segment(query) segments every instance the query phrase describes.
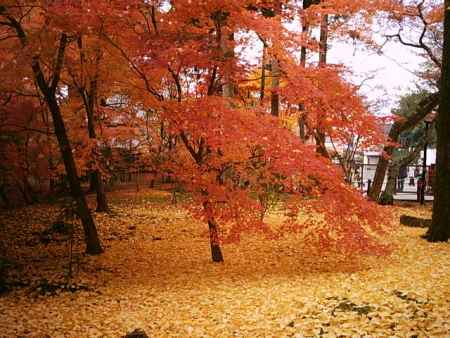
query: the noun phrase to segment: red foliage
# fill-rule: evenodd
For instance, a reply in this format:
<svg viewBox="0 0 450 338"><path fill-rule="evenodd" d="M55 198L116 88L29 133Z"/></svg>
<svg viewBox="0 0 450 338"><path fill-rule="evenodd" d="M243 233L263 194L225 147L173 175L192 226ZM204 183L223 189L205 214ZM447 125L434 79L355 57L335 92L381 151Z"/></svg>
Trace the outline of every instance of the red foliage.
<svg viewBox="0 0 450 338"><path fill-rule="evenodd" d="M267 114L267 104L264 100L257 106L242 96L242 83L258 70L238 50L249 46L252 42L244 34L252 34L264 41L272 57L276 57L282 70L280 95L282 108L289 114L290 106L302 103L308 112L307 122L311 129L317 129L341 143L350 142L355 135L361 135L366 145L378 144L381 139L375 118L368 113L356 88L344 80L341 66L303 68L291 55L303 45L313 49L318 45L296 32L289 31L283 23L302 13L310 18L312 23L324 13L352 15L364 9L368 17L374 9L365 2L327 1L324 5L312 6L306 14L294 5L278 7L275 2L247 1L175 1L170 4L162 1L27 1L19 8L8 2L0 15L19 18L30 42L22 50L17 37L0 42L10 66L8 90L28 88L34 96L30 101L23 99L13 107L23 121L27 116L28 104L40 106L36 90L27 79L33 78L30 67L32 57L37 58L45 65L44 74L52 73L52 63L61 32L71 37L65 53L59 100L80 172L95 169L107 170L106 160L94 152L97 147L113 150L108 158L111 162L118 162L117 152L126 149L139 159L133 166L169 176L191 193L193 202L188 208L196 217L219 224L224 239L237 240L243 231L262 231L275 237L287 231L303 231L306 239L322 248L330 247L346 253L379 252L384 248L373 235L383 233L386 211L367 201L354 189L345 184L341 170L316 153L313 146L305 144L279 121ZM96 138L92 139L87 135L83 90L87 89L97 80L95 108ZM281 202L277 205L286 213L284 225L275 229L263 220L270 199L279 197ZM1 25L2 33L15 34L10 25ZM226 91L231 86L234 97L221 97ZM335 26L335 32L348 32ZM33 112L34 120L39 120L37 112Z"/></svg>

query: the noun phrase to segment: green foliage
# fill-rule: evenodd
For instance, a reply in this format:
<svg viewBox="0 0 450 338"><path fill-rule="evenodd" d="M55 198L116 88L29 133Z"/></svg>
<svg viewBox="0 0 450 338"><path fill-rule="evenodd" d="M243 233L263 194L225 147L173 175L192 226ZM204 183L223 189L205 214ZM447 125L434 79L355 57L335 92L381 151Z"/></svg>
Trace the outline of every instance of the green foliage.
<svg viewBox="0 0 450 338"><path fill-rule="evenodd" d="M393 110L393 114L398 116L407 118L416 112L420 101L431 94L424 90L413 92L404 95L400 100L398 108ZM403 149L397 149L394 154L395 159L405 155L405 151L418 145L422 141L425 136L425 123L423 122L418 124L415 128L406 131L401 134L399 138L399 142L402 146ZM430 140L429 145L435 145L436 139L436 132L433 124L431 124L429 130Z"/></svg>

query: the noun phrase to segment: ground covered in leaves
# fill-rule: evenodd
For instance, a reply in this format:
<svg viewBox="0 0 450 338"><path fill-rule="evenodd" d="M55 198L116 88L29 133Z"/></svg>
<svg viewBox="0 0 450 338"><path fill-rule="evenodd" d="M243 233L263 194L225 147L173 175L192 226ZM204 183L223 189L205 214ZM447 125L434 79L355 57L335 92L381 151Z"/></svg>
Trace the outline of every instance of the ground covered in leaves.
<svg viewBox="0 0 450 338"><path fill-rule="evenodd" d="M294 235L274 242L257 237L246 238L240 244L224 245L225 264L212 264L210 260L206 226L189 218L178 205L170 205L170 194L154 191L130 192L112 194L112 213L95 215L106 252L98 257L83 256L81 235L76 230L73 237L72 278L68 279L70 242L65 231L49 231L49 225L57 218L58 206L37 206L1 213L0 227L3 250L8 258L6 286L9 290L0 295L0 337L120 337L137 328L143 328L151 337L324 337L349 336L450 337L450 243L430 244L420 238L426 229L401 227L391 236L396 248L390 257L355 259L314 253ZM398 212L425 217L430 215L429 208L403 207Z"/></svg>

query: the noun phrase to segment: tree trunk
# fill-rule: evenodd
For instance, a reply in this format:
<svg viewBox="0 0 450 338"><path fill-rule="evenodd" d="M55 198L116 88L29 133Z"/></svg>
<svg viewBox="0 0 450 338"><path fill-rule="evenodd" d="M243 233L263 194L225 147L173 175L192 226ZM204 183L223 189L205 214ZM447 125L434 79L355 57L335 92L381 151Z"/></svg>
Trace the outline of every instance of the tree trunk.
<svg viewBox="0 0 450 338"><path fill-rule="evenodd" d="M233 60L235 58L234 45L234 34L232 33L227 36L221 32L222 35L220 41L220 45L222 56L225 61ZM224 82L222 86L223 97L228 98L232 98L234 95L234 89L235 89L232 77L232 73L230 70L230 65L227 65L224 74Z"/></svg>
<svg viewBox="0 0 450 338"><path fill-rule="evenodd" d="M89 83L89 90L86 89L84 84L79 89L80 94L82 97L86 112L89 138L92 140L96 140L95 119L95 112L97 97L98 72L101 56L99 49L97 49L96 62L96 72L93 79ZM90 191L96 191L97 203L97 212L105 212L109 211L107 199L100 171L95 169L90 172ZM77 40L80 53L80 58L81 66L84 67L85 56L83 48L83 44L82 35Z"/></svg>
<svg viewBox="0 0 450 338"><path fill-rule="evenodd" d="M53 75L51 84L47 82L41 69L38 57L33 57L32 66L36 81L39 88L43 95L53 120L54 130L56 135L68 178L72 197L76 201L79 216L82 222L85 237L86 249L86 253L94 255L99 254L103 252L98 236L95 224L89 209L81 187L71 147L59 106L56 97L56 87L59 80L59 73L61 70L64 57L65 49L67 42L67 36L62 34L56 62L56 69Z"/></svg>
<svg viewBox="0 0 450 338"><path fill-rule="evenodd" d="M97 192L97 179L95 173L95 171L90 171L88 177L89 175L89 186L88 193Z"/></svg>
<svg viewBox="0 0 450 338"><path fill-rule="evenodd" d="M74 159L73 160L72 150L67 135L64 123L55 97L45 97L46 100L53 119L55 132L63 159L73 199L77 202L78 214L82 222L84 231L86 246L86 253L94 255L102 253L103 251L100 244L95 224L89 209L84 195L82 191Z"/></svg>
<svg viewBox="0 0 450 338"><path fill-rule="evenodd" d="M316 147L316 152L322 156L328 158L330 157L327 149L326 148L325 141L326 143L326 135L318 129L315 133Z"/></svg>
<svg viewBox="0 0 450 338"><path fill-rule="evenodd" d="M328 15L324 14L321 19L320 32L320 36L319 57L319 66L323 66L327 64L328 38Z"/></svg>
<svg viewBox="0 0 450 338"><path fill-rule="evenodd" d="M298 120L299 134L299 136L303 143L307 142L306 141L306 117L304 112L299 116ZM300 109L302 106L303 105L299 104L299 111L301 111L301 109Z"/></svg>
<svg viewBox="0 0 450 338"><path fill-rule="evenodd" d="M394 200L393 195L395 194L396 186L396 179L399 175L400 169L401 167L409 165L413 161L417 159L419 155L425 144L429 142L430 135L426 134L421 142L416 145L413 150L408 153L401 158L391 162L391 163L388 169L388 180L384 191L381 195L378 201L380 205L392 205Z"/></svg>
<svg viewBox="0 0 450 338"><path fill-rule="evenodd" d="M210 239L211 253L212 261L218 263L222 262L224 261L219 242L219 239L217 226L214 220L208 220L209 231Z"/></svg>
<svg viewBox="0 0 450 338"><path fill-rule="evenodd" d="M271 115L277 117L279 116L279 97L280 71L279 62L275 56L272 56L271 63Z"/></svg>
<svg viewBox="0 0 450 338"><path fill-rule="evenodd" d="M97 206L96 211L99 212L108 212L109 210L108 202L106 196L106 194L100 171L97 170L92 173L96 182L96 190Z"/></svg>
<svg viewBox="0 0 450 338"><path fill-rule="evenodd" d="M437 118L437 148L436 171L436 179L435 183L433 208L432 223L427 235L429 241L433 242L442 241L447 241L450 237L450 127L450 32L450 0L445 0L444 39L444 48L443 52L440 91L441 95L440 100L439 112Z"/></svg>
<svg viewBox="0 0 450 338"><path fill-rule="evenodd" d="M23 178L22 182L17 182L16 185L22 196L23 200L24 201L26 205L32 205L33 203L33 201L28 192L24 183L23 184L24 179Z"/></svg>
<svg viewBox="0 0 450 338"><path fill-rule="evenodd" d="M5 191L5 187L2 185L0 185L0 197L3 201L4 207L6 208L10 208L11 206L10 199L9 201L8 195Z"/></svg>
<svg viewBox="0 0 450 338"><path fill-rule="evenodd" d="M383 151L379 159L376 170L375 175L369 194L369 198L375 201L377 201L381 191L390 157L391 157L395 149L395 145L401 133L416 126L417 124L431 112L438 103L439 99L439 93L433 93L421 100L415 113L406 119L403 119L395 121L390 130L388 136L388 140L389 144L384 146Z"/></svg>
<svg viewBox="0 0 450 338"><path fill-rule="evenodd" d="M211 253L212 261L217 263L224 261L223 256L221 250L219 237L218 230L218 226L216 222L212 216L209 216L208 223L210 241ZM203 205L205 211L207 215L212 215L212 208L210 202L204 202Z"/></svg>
<svg viewBox="0 0 450 338"><path fill-rule="evenodd" d="M388 157L392 156L393 151L394 149L390 146L385 146L381 155L378 161L374 178L371 187L370 191L368 193L371 200L377 201L380 194L388 166Z"/></svg>
<svg viewBox="0 0 450 338"><path fill-rule="evenodd" d="M399 166L395 165L390 165L388 171L388 178L387 183L385 189L381 195L379 200L379 204L384 205L393 205L394 201L394 196L396 189L396 178L398 177L399 171Z"/></svg>
<svg viewBox="0 0 450 338"><path fill-rule="evenodd" d="M306 66L307 49L303 44L301 48L300 64L304 67ZM303 0L303 10L307 10L311 5L320 3L319 2L319 0ZM303 16L302 19L302 25L301 30L304 35L306 35L309 28L309 24L306 20L305 16Z"/></svg>
<svg viewBox="0 0 450 338"><path fill-rule="evenodd" d="M38 54L31 57L31 66L36 84L43 96L52 117L54 129L67 174L71 190L72 197L76 202L79 216L82 222L85 236L86 250L86 254L99 254L103 252L98 236L95 224L89 209L81 187L69 140L56 96L56 92L60 79L68 38L66 34L62 33L60 39L57 55L54 64L54 69L49 80L46 79L42 71ZM27 47L28 43L27 36L20 22L12 17L8 17L10 26L14 28L23 47Z"/></svg>
<svg viewBox="0 0 450 338"><path fill-rule="evenodd" d="M265 86L266 76L265 72L266 68L266 48L264 44L262 54L261 78L260 85L260 104L263 104L263 102L265 94Z"/></svg>
<svg viewBox="0 0 450 338"><path fill-rule="evenodd" d="M324 14L321 19L320 32L319 55L319 67L325 66L327 62L327 55L328 47L327 49L328 35L328 15ZM323 127L319 119L317 129L315 133L316 147L316 152L323 156L328 158L330 157L326 148L326 136L324 130L323 132Z"/></svg>
<svg viewBox="0 0 450 338"><path fill-rule="evenodd" d="M299 132L299 136L302 141L306 143L306 115L304 111L304 107L303 103L299 103L299 110L301 113L298 120ZM307 48L302 44L300 58L300 63L303 68L307 67L306 66ZM305 16L302 16L301 30L304 37L307 33L309 28L309 24L306 20ZM309 8L313 3L311 0L303 0L303 9L305 10Z"/></svg>
<svg viewBox="0 0 450 338"><path fill-rule="evenodd" d="M438 94L435 93L428 96L419 103L416 113L412 115L406 120L404 119L396 121L393 125L389 133L388 138L390 143L396 143L401 133L416 126L423 118L431 112L438 102ZM390 144L384 147L382 156L381 156L377 165L376 171L372 187L369 196L373 200L377 200L381 190L389 160L388 160L392 155L396 145Z"/></svg>

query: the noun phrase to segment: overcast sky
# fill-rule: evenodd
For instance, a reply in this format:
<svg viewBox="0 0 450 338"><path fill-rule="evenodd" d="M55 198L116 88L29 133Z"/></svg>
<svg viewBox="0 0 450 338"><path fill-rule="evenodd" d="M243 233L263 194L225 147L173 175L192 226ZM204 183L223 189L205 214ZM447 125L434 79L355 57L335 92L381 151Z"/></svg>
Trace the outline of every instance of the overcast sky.
<svg viewBox="0 0 450 338"><path fill-rule="evenodd" d="M418 79L413 73L418 70L423 59L418 56L413 48L409 48L397 43L392 42L383 47L383 54L379 55L372 51L368 51L349 43L332 42L329 51L329 63L342 63L351 69L354 74L352 82L358 84L370 76L370 78L366 80L361 88L361 92L368 97L369 101L381 103L381 107L375 109L374 113L387 114L396 105L400 96L416 88Z"/></svg>
<svg viewBox="0 0 450 338"><path fill-rule="evenodd" d="M344 64L353 74L349 80L356 85L363 83L360 91L362 95L366 96L370 104L370 109L373 113L385 115L390 113L391 110L396 107L400 96L415 89L418 79L413 73L420 69L420 64L425 60L417 55L417 49L406 47L397 42L390 42L383 47L382 53L378 54L374 51L367 50L362 44L354 45L351 41L348 43L335 41L331 40L329 45L327 62L333 64ZM259 64L262 50L262 44L255 35L252 43L245 48L243 54L249 63ZM318 57L316 52L312 61L315 62L314 58Z"/></svg>

